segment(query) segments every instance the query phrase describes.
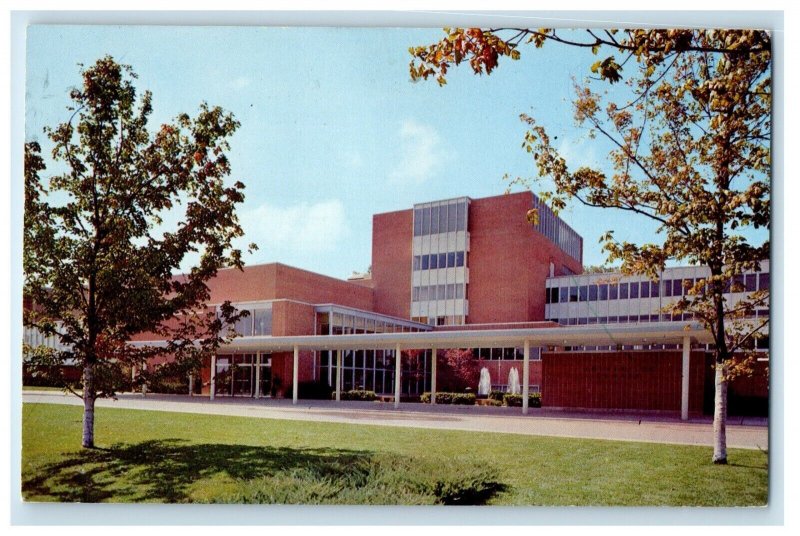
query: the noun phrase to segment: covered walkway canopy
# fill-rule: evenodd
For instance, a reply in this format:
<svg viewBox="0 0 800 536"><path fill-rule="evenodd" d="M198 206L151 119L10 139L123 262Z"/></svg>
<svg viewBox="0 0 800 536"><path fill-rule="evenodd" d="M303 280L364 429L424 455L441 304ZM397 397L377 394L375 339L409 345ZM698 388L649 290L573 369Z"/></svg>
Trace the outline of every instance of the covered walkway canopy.
<svg viewBox="0 0 800 536"><path fill-rule="evenodd" d="M395 350L397 357L402 350L489 347L523 347L522 413L527 415L528 409L530 346L603 346L626 345L681 344L683 349L681 403L681 417L688 420L689 390L689 363L691 343L706 344L714 342L710 332L699 322L656 322L654 323L590 325L556 327L497 329L476 329L468 330L365 334L237 337L222 347L220 353L249 352L293 352L293 403L297 404L299 351L336 351L336 401L340 400L342 350L377 349ZM400 404L401 359L395 359L395 408ZM431 371L431 401L435 404L436 382L436 360L433 359ZM214 399L215 367L212 362L211 373L211 398ZM138 341L137 345L158 344Z"/></svg>

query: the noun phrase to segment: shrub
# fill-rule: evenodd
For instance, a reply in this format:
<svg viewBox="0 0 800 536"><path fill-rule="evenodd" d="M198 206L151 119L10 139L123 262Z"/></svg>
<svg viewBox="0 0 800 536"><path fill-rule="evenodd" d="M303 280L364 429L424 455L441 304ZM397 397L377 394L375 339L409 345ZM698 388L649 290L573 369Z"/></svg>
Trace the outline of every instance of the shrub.
<svg viewBox="0 0 800 536"><path fill-rule="evenodd" d="M361 401L372 401L376 400L376 394L374 391L362 390L348 390L340 393L340 400Z"/></svg>
<svg viewBox="0 0 800 536"><path fill-rule="evenodd" d="M522 407L522 395L518 394L514 394L506 393L503 398L503 402L505 406L512 407ZM529 393L528 399L528 403L529 407L541 407L541 393Z"/></svg>
<svg viewBox="0 0 800 536"><path fill-rule="evenodd" d="M327 382L321 381L305 381L298 383L298 398L302 399L319 400L330 400L333 390ZM292 398L293 394L292 388L290 385L285 394L286 398Z"/></svg>
<svg viewBox="0 0 800 536"><path fill-rule="evenodd" d="M467 405L475 405L476 401L476 395L473 393L459 393L437 392L436 395L436 404ZM420 396L421 403L430 403L431 399L431 392L427 392Z"/></svg>
<svg viewBox="0 0 800 536"><path fill-rule="evenodd" d="M488 399L502 402L506 393L503 391L496 390L492 390L488 395Z"/></svg>

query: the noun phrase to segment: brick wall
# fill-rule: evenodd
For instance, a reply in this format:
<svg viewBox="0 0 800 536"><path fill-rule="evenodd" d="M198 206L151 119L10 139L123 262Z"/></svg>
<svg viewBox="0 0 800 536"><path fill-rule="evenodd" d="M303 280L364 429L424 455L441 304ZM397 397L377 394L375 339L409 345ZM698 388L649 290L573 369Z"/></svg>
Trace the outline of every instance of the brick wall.
<svg viewBox="0 0 800 536"><path fill-rule="evenodd" d="M617 352L545 352L542 357L543 379L542 406L553 407L599 409L622 409L679 412L681 405L681 382L682 354L678 351L621 351ZM690 392L689 410L693 413L701 413L703 408L704 378L705 374L705 352L692 352L690 364Z"/></svg>
<svg viewBox="0 0 800 536"><path fill-rule="evenodd" d="M373 215L372 266L372 277L374 292L374 306L376 312L406 319L410 318L411 282L411 264L413 229L413 210L400 211Z"/></svg>

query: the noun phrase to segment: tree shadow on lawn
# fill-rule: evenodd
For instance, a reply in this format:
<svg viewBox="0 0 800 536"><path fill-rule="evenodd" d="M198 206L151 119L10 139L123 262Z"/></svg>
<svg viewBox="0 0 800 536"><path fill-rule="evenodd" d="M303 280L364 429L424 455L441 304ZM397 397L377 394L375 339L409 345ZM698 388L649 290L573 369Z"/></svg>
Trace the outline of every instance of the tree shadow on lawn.
<svg viewBox="0 0 800 536"><path fill-rule="evenodd" d="M22 489L24 497L29 500L55 500L61 502L191 502L191 485L200 480L226 475L238 483L301 474L301 483L328 482L340 490L374 489L376 480L387 479L402 492L410 492L435 504L483 504L506 488L491 471L461 472L440 477L429 474L421 476L414 471L414 461L395 456L380 455L367 451L327 448L298 448L216 444L190 444L183 440L148 440L133 444L117 444L108 449L94 449L71 453L63 460L39 468L33 476L23 480Z"/></svg>

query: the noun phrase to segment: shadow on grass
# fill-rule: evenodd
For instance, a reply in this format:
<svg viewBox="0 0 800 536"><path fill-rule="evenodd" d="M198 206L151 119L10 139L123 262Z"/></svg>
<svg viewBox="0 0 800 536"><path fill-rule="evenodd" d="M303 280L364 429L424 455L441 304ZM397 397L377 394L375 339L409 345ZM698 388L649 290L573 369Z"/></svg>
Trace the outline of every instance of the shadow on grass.
<svg viewBox="0 0 800 536"><path fill-rule="evenodd" d="M194 444L179 440L154 440L131 444L120 444L107 449L92 449L69 454L61 461L38 468L35 474L23 476L22 492L27 500L51 500L65 502L193 502L192 485L205 479L210 495L199 498L215 502L395 504L484 504L506 488L491 471L460 468L437 475L435 471L398 456L342 449L322 448L284 448L222 444ZM232 483L234 490L217 490L220 477Z"/></svg>

